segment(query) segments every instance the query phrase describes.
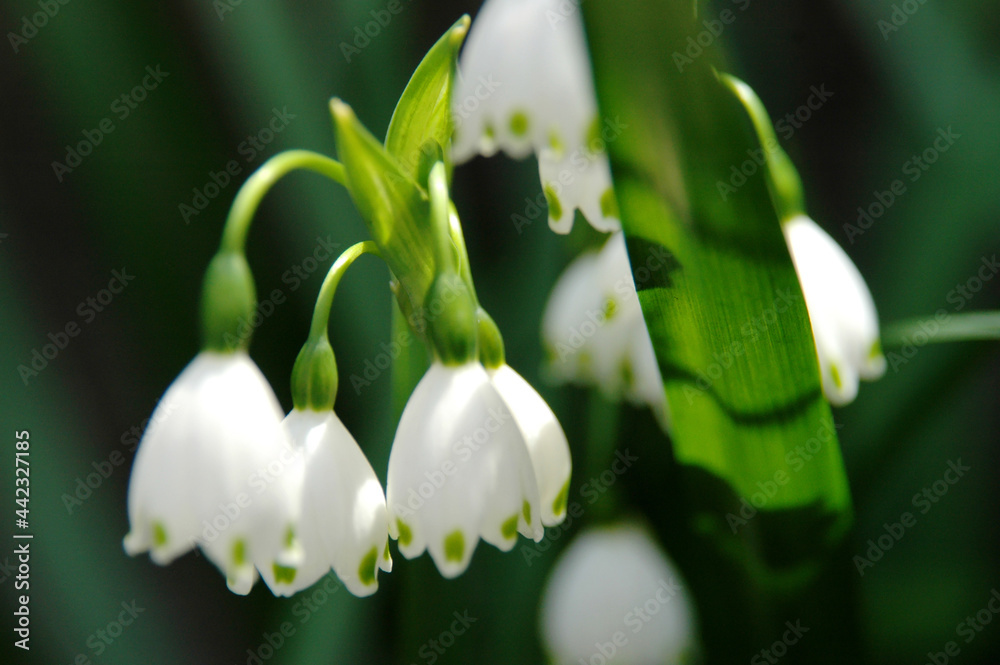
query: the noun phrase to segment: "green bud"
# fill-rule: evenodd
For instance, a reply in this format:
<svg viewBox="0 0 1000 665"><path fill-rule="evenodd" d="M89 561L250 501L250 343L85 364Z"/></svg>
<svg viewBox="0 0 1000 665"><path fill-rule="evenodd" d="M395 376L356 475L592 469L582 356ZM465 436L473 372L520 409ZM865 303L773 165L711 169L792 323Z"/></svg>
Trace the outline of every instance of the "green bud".
<svg viewBox="0 0 1000 665"><path fill-rule="evenodd" d="M498 327L494 321L484 308L479 307L477 311L478 329L479 357L484 366L488 369L498 368L505 364L504 342Z"/></svg>
<svg viewBox="0 0 1000 665"><path fill-rule="evenodd" d="M308 340L299 353L292 372L291 386L294 408L301 410L329 411L333 409L338 387L338 373L334 353L327 336L323 335L318 338Z"/></svg>
<svg viewBox="0 0 1000 665"><path fill-rule="evenodd" d="M477 347L478 327L475 304L469 289L459 275L450 272L438 275L428 292L423 305L429 325L428 333L438 359L447 365L460 365L476 359Z"/></svg>
<svg viewBox="0 0 1000 665"><path fill-rule="evenodd" d="M241 252L221 251L211 260L204 279L201 306L203 349L220 352L230 352L247 349L250 342L250 329L247 323L252 317L256 304L255 287L251 271L245 257ZM244 330L239 330L242 323Z"/></svg>

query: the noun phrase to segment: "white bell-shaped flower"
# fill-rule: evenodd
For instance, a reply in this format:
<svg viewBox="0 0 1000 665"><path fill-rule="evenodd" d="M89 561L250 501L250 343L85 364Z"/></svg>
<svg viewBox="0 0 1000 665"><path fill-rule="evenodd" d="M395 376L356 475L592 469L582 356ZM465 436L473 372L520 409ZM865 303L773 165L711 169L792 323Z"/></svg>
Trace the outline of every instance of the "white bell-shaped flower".
<svg viewBox="0 0 1000 665"><path fill-rule="evenodd" d="M561 426L548 404L529 383L506 363L497 368L488 370L491 380L513 416L526 442L538 488L541 505L541 521L544 526L553 526L562 522L565 518L572 464L568 442Z"/></svg>
<svg viewBox="0 0 1000 665"><path fill-rule="evenodd" d="M281 424L282 410L268 382L245 352L222 354L208 351L200 353L173 382L154 412L138 448L129 486L128 510L131 529L123 544L130 556L149 549L152 560L163 566L198 545L226 576L231 590L246 595L256 579L255 567L296 566L302 557L294 536L295 508L282 475L294 467L295 460Z"/></svg>
<svg viewBox="0 0 1000 665"><path fill-rule="evenodd" d="M799 279L811 322L819 362L824 394L833 405L844 405L856 398L860 379L873 380L882 376L886 368L886 362L881 350L877 311L870 292L858 269L840 246L808 216L801 215L784 222L782 227Z"/></svg>
<svg viewBox="0 0 1000 665"><path fill-rule="evenodd" d="M568 233L572 226L574 209L579 209L594 227L605 232L620 228L606 152L606 141L617 137L620 127L602 127L598 114L590 62L580 13L576 7L569 11L557 0L486 0L473 24L460 60L460 77L452 99L456 131L453 153L456 163L464 162L477 153L491 157L499 148L514 158L523 158L533 151L538 157L542 187L549 203L549 225L559 233Z"/></svg>
<svg viewBox="0 0 1000 665"><path fill-rule="evenodd" d="M377 570L391 571L392 564L388 549L388 518L384 493L375 473L356 441L334 412L294 409L284 420L299 461L294 480L298 487L297 499L300 503L297 533L303 552L303 563L296 569L275 568L259 571L275 595L291 595L312 585L332 569L352 594L361 597L373 594L378 589Z"/></svg>
<svg viewBox="0 0 1000 665"><path fill-rule="evenodd" d="M560 277L549 298L543 318L543 337L549 357L549 368L555 380L599 386L608 397L648 405L662 422L666 407L661 377L633 281L623 234L619 232L611 236L599 252L586 252L575 259Z"/></svg>
<svg viewBox="0 0 1000 665"><path fill-rule="evenodd" d="M518 532L540 541L542 534L538 489L524 436L483 366L477 362L449 366L435 360L417 386L403 411L389 458L387 495L390 518L389 530L405 557L414 558L427 549L442 575L449 578L459 576L467 567L480 538L506 552L513 548Z"/></svg>
<svg viewBox="0 0 1000 665"><path fill-rule="evenodd" d="M695 618L689 595L675 567L643 527L628 523L589 529L577 536L557 561L543 592L539 626L553 665L575 665L579 663L606 662L622 665L668 665L690 662L697 649Z"/></svg>

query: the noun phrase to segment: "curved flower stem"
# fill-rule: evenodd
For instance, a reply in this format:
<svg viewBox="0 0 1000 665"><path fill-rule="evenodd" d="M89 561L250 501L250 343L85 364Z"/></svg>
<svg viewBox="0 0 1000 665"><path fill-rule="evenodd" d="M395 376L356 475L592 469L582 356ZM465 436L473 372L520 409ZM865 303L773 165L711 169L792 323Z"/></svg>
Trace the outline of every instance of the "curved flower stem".
<svg viewBox="0 0 1000 665"><path fill-rule="evenodd" d="M909 319L891 324L885 328L882 337L883 345L887 347L900 347L912 342L915 336L921 332L928 340L921 345L932 342L940 343L962 341L1000 340L1000 311L959 314L949 314L939 317Z"/></svg>
<svg viewBox="0 0 1000 665"><path fill-rule="evenodd" d="M342 164L331 158L315 152L304 150L288 150L272 157L250 176L240 189L233 203L226 221L221 244L221 250L242 253L245 246L248 229L255 213L263 197L277 181L292 171L300 169L310 170L325 176L347 187L346 173Z"/></svg>
<svg viewBox="0 0 1000 665"><path fill-rule="evenodd" d="M357 258L366 253L381 256L374 241L362 241L351 246L340 255L327 274L321 286L314 310L309 336L312 341L328 335L328 325L333 301L336 290L342 277Z"/></svg>

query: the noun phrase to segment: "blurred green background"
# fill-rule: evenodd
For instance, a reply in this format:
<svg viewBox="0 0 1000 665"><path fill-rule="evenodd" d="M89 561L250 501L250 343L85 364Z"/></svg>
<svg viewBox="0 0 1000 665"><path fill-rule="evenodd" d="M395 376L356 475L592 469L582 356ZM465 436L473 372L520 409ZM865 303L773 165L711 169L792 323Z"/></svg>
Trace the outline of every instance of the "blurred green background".
<svg viewBox="0 0 1000 665"><path fill-rule="evenodd" d="M479 546L470 570L456 581L443 581L426 557L409 563L393 550L396 568L371 600L316 586L290 599L276 599L260 584L247 599L230 594L215 568L193 553L164 568L124 555L125 497L134 437L167 385L198 350L197 301L203 270L214 251L228 206L242 181L268 157L290 147L337 154L326 102L339 95L376 135L383 135L397 98L426 49L464 12L475 15L479 2L403 0L403 10L347 60L344 47L386 2L255 2L89 3L71 0L34 32L24 26L40 10L38 1L2 2L0 16L6 43L0 47L0 347L3 371L2 539L11 544L14 430L32 432L32 652L12 648L13 579L0 570L5 615L2 662L70 663L81 653L96 663L241 663L289 623L269 663L431 663L425 645L448 627L456 610L478 619L436 662L542 662L535 611L546 572L571 537L557 530L538 558ZM834 95L781 142L803 174L811 213L857 262L875 297L883 323L957 307L951 292L1000 249L1000 2L717 1L701 9L706 20L729 8L738 16L722 35L736 73L756 88L776 121L805 103L815 85ZM917 663L955 638L957 624L984 607L1000 581L997 492L1000 360L995 343L926 347L863 390L853 406L835 411L857 505L851 554L862 554L903 511L917 512L917 525L863 576L853 574L864 649L873 663ZM581 390L549 388L540 377L539 321L549 289L562 268L591 236L583 225L568 239L553 235L541 221L518 232L511 220L540 190L534 163L481 159L455 170L455 199L464 223L479 294L505 334L509 361L547 397L567 429L577 465L571 498L602 461L584 412L593 399ZM322 243L350 244L364 237L364 228L345 191L310 173L284 180L263 203L248 248L261 300L278 288L285 299L255 332L252 354L289 408L288 374L304 336L325 265L307 275L315 249ZM388 373L355 391L350 384L390 339L388 273L374 261L361 263L342 285L330 328L342 375L337 411L358 439L383 480L393 430ZM670 450L646 413L626 411L621 435L649 462L619 480L632 507L670 512ZM911 502L958 458L972 470L924 515ZM18 369L72 321L81 329L38 374L23 378ZM961 663L996 663L999 620L961 647ZM949 126L961 137L915 180L903 168ZM907 189L861 236L844 232L898 178ZM99 654L94 636L133 601L145 611ZM89 305L118 270L136 277L100 311ZM99 135L101 142L68 173L54 167L73 145ZM989 280L962 311L1000 307L1000 280ZM142 100L122 100L149 72L163 72ZM213 196L212 179L234 159L239 172ZM87 497L79 482L122 459ZM896 31L886 32L895 6L917 8ZM196 190L207 195L204 209L186 219L180 205L195 205ZM13 545L3 545L0 564L12 561ZM610 512L597 503L582 521Z"/></svg>

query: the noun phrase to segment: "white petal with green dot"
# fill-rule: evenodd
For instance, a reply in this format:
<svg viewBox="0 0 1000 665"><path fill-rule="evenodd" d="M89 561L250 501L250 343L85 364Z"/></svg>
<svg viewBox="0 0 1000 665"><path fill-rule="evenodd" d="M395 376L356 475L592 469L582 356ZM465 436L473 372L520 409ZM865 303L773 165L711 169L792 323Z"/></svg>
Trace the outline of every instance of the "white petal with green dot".
<svg viewBox="0 0 1000 665"><path fill-rule="evenodd" d="M544 152L548 161L559 163L590 154L588 144L598 111L580 11L565 12L559 0L487 0L474 20L459 63L459 80L453 95L453 113L457 129L453 152L455 162L462 163L478 153L489 157L499 149L517 159L535 152L541 164ZM611 184L606 154L595 158L596 165L583 174L564 196L563 214L550 216L550 224L560 232L567 232L572 225L574 208L579 208L597 229L617 228L617 219L599 214L601 197ZM542 186L547 185L546 170L541 171ZM585 197L588 187L597 187Z"/></svg>
<svg viewBox="0 0 1000 665"><path fill-rule="evenodd" d="M428 550L443 577L454 577L465 571L480 537L505 550L513 546L516 535L511 532L510 518L517 517L516 524L537 538L541 537L537 490L524 437L482 365L475 361L454 367L434 362L416 387L403 412L390 455L387 494L391 533L404 557L413 558Z"/></svg>
<svg viewBox="0 0 1000 665"><path fill-rule="evenodd" d="M784 222L782 227L799 278L812 326L819 363L824 394L831 403L841 406L850 402L857 396L859 379L872 380L879 378L885 372L886 362L879 348L879 329L877 311L869 289L857 268L841 247L809 217L802 215Z"/></svg>
<svg viewBox="0 0 1000 665"><path fill-rule="evenodd" d="M333 411L324 412L294 409L284 420L299 461L299 501L301 505L297 534L303 550L303 562L295 569L261 569L261 575L276 595L290 595L313 584L333 569L351 593L357 596L367 596L377 591L377 570L391 570L391 559L385 555L388 538L388 517L383 490L373 469L354 438Z"/></svg>
<svg viewBox="0 0 1000 665"><path fill-rule="evenodd" d="M616 231L620 228L619 213L613 189L610 169L606 154L593 154L581 148L560 156L549 148L539 150L538 159L541 181L548 205L548 219L551 230L563 234L570 232L574 219L574 210L578 209L595 229L604 232Z"/></svg>
<svg viewBox="0 0 1000 665"><path fill-rule="evenodd" d="M645 665L653 663L694 663L699 648L694 608L686 584L669 558L644 527L630 523L619 523L614 525L587 529L576 537L556 561L542 594L540 614L540 634L552 665L576 665L580 662L588 662L595 651L595 640L608 640L623 628L623 617L634 616L636 607L645 608L641 630L628 630L628 640L617 646L613 663L617 665Z"/></svg>
<svg viewBox="0 0 1000 665"><path fill-rule="evenodd" d="M128 490L129 533L123 542L129 555L149 550L154 561L165 565L197 544L222 571L235 593L247 593L255 580L254 562L258 556L280 556L294 560L294 547L285 545L283 535L294 518L294 508L279 491L260 498L253 485L254 477L270 468L282 470L288 449L281 423L282 412L270 385L246 353L201 352L172 383L154 412L138 448Z"/></svg>
<svg viewBox="0 0 1000 665"><path fill-rule="evenodd" d="M508 365L504 364L497 369L489 370L490 378L519 426L526 442L539 492L542 524L549 527L564 521L572 463L567 439L555 415L545 401L525 379Z"/></svg>

